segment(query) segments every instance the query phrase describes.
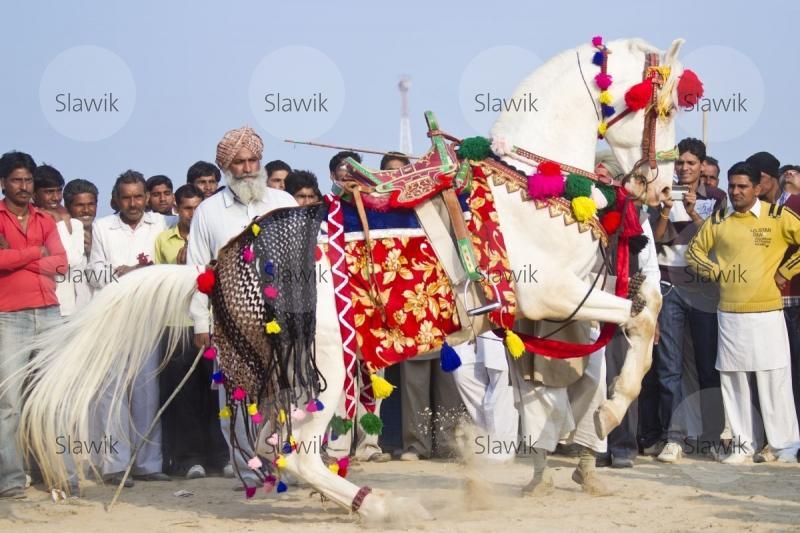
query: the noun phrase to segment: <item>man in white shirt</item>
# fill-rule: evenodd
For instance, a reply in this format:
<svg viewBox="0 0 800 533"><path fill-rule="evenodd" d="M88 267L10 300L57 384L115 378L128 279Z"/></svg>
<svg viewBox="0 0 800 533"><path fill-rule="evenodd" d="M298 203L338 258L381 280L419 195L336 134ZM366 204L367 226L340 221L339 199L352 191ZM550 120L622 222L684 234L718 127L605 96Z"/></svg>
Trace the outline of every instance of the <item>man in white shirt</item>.
<svg viewBox="0 0 800 533"><path fill-rule="evenodd" d="M136 269L153 264L155 240L158 235L168 227L162 214L145 211L147 196L144 179L141 173L130 170L118 177L111 195L120 213L96 220L93 226L92 247L89 267L93 275L90 281L98 290ZM157 372L160 360L159 352L155 350L148 363L137 378L130 395L125 396L119 418L109 420L108 403L101 398L98 403L98 424L104 428L110 441L118 441L115 452L104 455L102 469L104 476L113 483L119 483L136 444L142 440L144 433L154 418L159 406L159 394ZM140 448L132 471L134 478L150 481L169 481L170 477L162 472L161 427L157 424L145 443ZM113 391L112 383L105 392L110 395ZM132 481L126 480L126 486L132 486ZM147 325L132 325L132 327L144 327Z"/></svg>
<svg viewBox="0 0 800 533"><path fill-rule="evenodd" d="M55 278L56 284L56 295L59 301L61 317L69 316L76 311L76 288L75 281L81 280L86 263L86 257L84 253L84 243L83 224L78 220L72 218L62 204L64 181L62 174L55 168L49 165L39 165L34 172L34 193L33 197L34 205L47 213L54 218L59 236L67 255L68 265L66 270L59 272Z"/></svg>
<svg viewBox="0 0 800 533"><path fill-rule="evenodd" d="M87 271L89 257L91 253L92 235L92 225L97 215L98 190L94 184L84 179L74 179L67 183L63 190L63 202L71 218L79 221L82 225L84 268L80 271L81 277L73 279L75 291L75 308L79 310L89 303L93 295L94 290L89 281Z"/></svg>
<svg viewBox="0 0 800 533"><path fill-rule="evenodd" d="M261 164L263 149L263 142L256 132L247 126L227 132L217 146L216 163L222 171L226 188L203 201L195 212L190 229L186 264L197 265L199 273L215 258L222 247L231 239L243 231L253 219L276 208L296 206L296 202L292 196L282 190L267 188L265 171ZM192 299L191 313L194 324L195 343L198 348L209 345L210 315L207 296L198 292ZM243 450L250 457L243 458L240 453L231 453L240 474L248 487L256 487L257 479L247 465L247 460L254 455L252 450ZM237 418L236 429L239 445L243 446L247 441L241 419ZM221 419L222 431L228 441L230 432L229 419ZM224 387L219 386L219 405L227 404ZM226 467L226 476L233 477L232 467Z"/></svg>

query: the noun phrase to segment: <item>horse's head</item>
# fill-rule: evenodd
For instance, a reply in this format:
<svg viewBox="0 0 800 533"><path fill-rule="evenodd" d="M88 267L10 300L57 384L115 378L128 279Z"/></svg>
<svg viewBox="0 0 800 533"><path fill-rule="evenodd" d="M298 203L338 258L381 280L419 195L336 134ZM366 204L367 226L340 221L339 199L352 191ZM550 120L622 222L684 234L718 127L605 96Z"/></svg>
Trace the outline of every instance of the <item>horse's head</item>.
<svg viewBox="0 0 800 533"><path fill-rule="evenodd" d="M601 67L596 60L602 44L588 43L555 56L522 81L515 91L512 100L523 98L528 93L536 94L541 105L536 113L504 110L492 128L492 150L526 172L531 172L536 164L528 158L519 158L521 147L544 158L591 171L594 167L598 129L604 111L617 110L603 121L609 125L604 135L623 169L629 176L625 183L629 191L650 205L654 205L669 195L672 185L673 163L669 156L675 146L674 119L678 103L691 106L702 93L702 87L694 75L684 76L684 68L677 58L683 39L676 39L665 54L640 39L625 39L607 43L607 74L611 76L611 85L601 99ZM635 86L637 98L627 98L626 93Z"/></svg>
<svg viewBox="0 0 800 533"><path fill-rule="evenodd" d="M679 84L685 68L676 58L684 40L676 39L664 54L639 39L609 42L608 72L613 78L612 92L616 114L610 118L605 137L622 167L630 174L626 182L626 188L649 205L654 205L669 196L673 181L675 150L675 117L679 103L685 104L700 96L701 86L688 82L689 77L696 79L692 73L687 77L687 83L680 82L682 91L691 90L693 94L678 94ZM637 99L626 97L626 92L639 85L639 105L627 105ZM658 67L647 69L648 54L658 54ZM647 86L652 86L653 96L643 105Z"/></svg>

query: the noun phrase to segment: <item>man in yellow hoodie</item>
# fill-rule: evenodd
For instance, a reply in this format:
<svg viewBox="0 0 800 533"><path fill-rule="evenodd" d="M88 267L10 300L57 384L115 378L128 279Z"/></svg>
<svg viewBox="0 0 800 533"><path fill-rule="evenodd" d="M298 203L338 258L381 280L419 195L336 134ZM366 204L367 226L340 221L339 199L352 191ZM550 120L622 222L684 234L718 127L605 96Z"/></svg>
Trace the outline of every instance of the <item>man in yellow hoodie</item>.
<svg viewBox="0 0 800 533"><path fill-rule="evenodd" d="M800 243L800 217L788 208L761 201L760 172L750 164L744 162L733 165L728 172L730 207L724 212L717 212L707 219L689 245L685 258L700 280L719 283L720 288L718 353L716 367L720 371L723 402L734 436L731 452L723 462L730 464L740 464L759 447L754 441L761 439L762 431L757 411L750 400L753 380L757 385L759 402L767 440L782 462L795 462L800 443L797 418L793 402L788 337L782 310L781 290L794 275L800 273L800 252L794 254L782 263L787 246ZM717 260L709 258L713 251Z"/></svg>

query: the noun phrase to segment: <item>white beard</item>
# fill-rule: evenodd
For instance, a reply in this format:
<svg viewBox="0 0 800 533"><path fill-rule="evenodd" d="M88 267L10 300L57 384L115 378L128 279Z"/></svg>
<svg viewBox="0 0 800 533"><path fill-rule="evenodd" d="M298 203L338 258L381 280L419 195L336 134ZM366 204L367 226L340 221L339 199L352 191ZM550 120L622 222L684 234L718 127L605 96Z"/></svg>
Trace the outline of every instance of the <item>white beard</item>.
<svg viewBox="0 0 800 533"><path fill-rule="evenodd" d="M235 178L229 170L223 171L225 184L240 201L246 205L263 200L266 195L267 189L266 182L267 178L265 169L261 168L255 177L243 177Z"/></svg>

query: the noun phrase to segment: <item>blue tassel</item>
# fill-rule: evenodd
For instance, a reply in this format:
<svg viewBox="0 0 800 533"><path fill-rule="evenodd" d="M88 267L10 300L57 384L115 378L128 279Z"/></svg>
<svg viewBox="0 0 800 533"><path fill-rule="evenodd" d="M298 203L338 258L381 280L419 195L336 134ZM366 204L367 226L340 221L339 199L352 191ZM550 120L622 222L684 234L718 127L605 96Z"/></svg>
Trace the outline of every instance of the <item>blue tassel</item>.
<svg viewBox="0 0 800 533"><path fill-rule="evenodd" d="M270 260L269 260L265 262L264 267L264 273L270 276L274 276L275 269L274 267L274 263Z"/></svg>
<svg viewBox="0 0 800 533"><path fill-rule="evenodd" d="M283 453L286 454L291 454L292 452L292 448L290 443L289 442L285 442L282 448Z"/></svg>
<svg viewBox="0 0 800 533"><path fill-rule="evenodd" d="M324 405L319 399L315 399L314 401L316 406L317 411L321 411L324 409Z"/></svg>
<svg viewBox="0 0 800 533"><path fill-rule="evenodd" d="M287 491L288 489L287 485L282 481L279 481L277 485L277 493L282 493Z"/></svg>
<svg viewBox="0 0 800 533"><path fill-rule="evenodd" d="M592 63L597 66L601 66L603 65L603 61L604 59L602 51L597 51L593 56Z"/></svg>
<svg viewBox="0 0 800 533"><path fill-rule="evenodd" d="M615 108L612 106L604 104L601 104L601 110L603 117L609 117L615 114Z"/></svg>
<svg viewBox="0 0 800 533"><path fill-rule="evenodd" d="M224 374L220 371L219 371L212 374L212 380L213 382L218 384L223 382L224 380Z"/></svg>
<svg viewBox="0 0 800 533"><path fill-rule="evenodd" d="M333 441L337 440L339 437L339 436L336 432L332 431L331 430L330 436L330 440Z"/></svg>
<svg viewBox="0 0 800 533"><path fill-rule="evenodd" d="M442 346L440 357L440 364L443 371L447 372L451 372L460 367L462 363L460 358L456 351L445 341Z"/></svg>

